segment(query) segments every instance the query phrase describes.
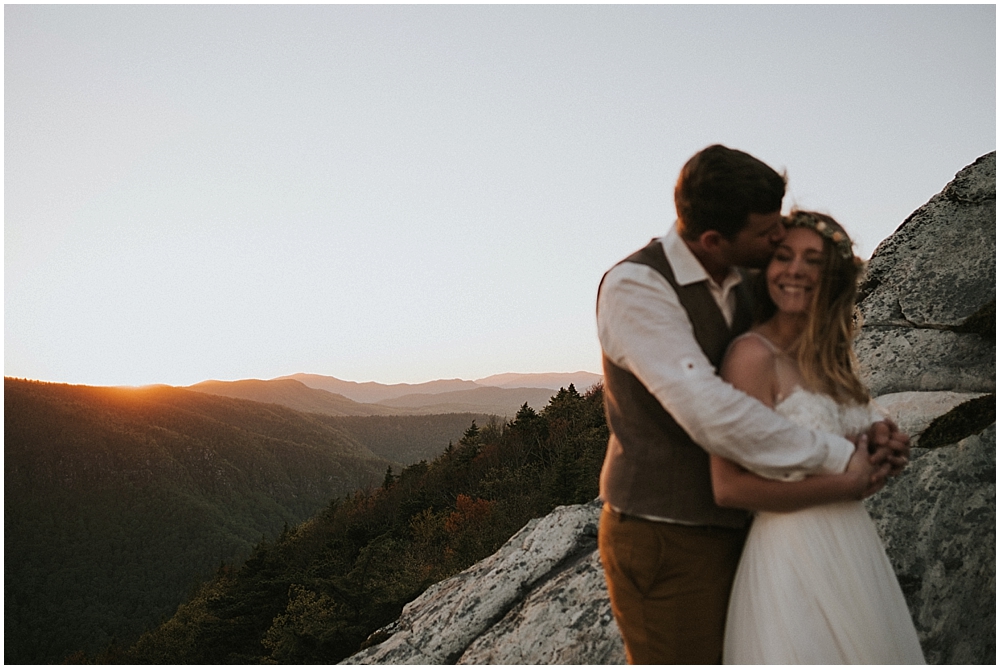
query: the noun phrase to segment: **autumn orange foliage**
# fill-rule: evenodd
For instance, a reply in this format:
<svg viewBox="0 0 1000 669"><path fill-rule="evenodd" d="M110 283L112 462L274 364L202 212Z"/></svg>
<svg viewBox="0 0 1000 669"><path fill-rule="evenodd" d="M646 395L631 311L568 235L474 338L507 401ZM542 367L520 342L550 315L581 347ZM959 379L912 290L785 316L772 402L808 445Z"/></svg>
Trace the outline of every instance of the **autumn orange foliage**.
<svg viewBox="0 0 1000 669"><path fill-rule="evenodd" d="M469 526L474 526L480 523L490 515L493 505L490 501L478 498L474 499L464 494L459 494L456 499L456 510L449 515L445 521L445 529L450 534L454 534Z"/></svg>

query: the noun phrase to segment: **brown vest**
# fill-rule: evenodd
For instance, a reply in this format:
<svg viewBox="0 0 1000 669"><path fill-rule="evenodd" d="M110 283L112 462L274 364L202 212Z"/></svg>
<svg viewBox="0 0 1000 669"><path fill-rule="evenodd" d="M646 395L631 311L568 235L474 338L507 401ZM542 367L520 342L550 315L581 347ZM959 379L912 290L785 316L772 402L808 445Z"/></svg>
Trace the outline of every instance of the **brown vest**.
<svg viewBox="0 0 1000 669"><path fill-rule="evenodd" d="M603 356L605 410L611 434L600 479L600 498L625 514L663 517L694 524L728 527L744 527L749 515L741 510L721 508L713 502L708 453L697 445L669 413L632 373L617 366ZM622 261L647 265L661 274L673 287L693 326L695 339L713 366L718 369L730 341L749 328L751 321L749 282L745 280L737 288L737 307L730 329L704 281L684 286L678 285L660 242L654 239L650 244Z"/></svg>

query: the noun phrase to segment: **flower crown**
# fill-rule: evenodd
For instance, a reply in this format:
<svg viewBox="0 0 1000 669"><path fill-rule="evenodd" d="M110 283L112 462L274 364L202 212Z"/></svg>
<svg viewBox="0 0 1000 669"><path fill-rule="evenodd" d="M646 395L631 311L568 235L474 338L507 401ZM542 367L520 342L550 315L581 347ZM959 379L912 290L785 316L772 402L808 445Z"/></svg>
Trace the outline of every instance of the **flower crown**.
<svg viewBox="0 0 1000 669"><path fill-rule="evenodd" d="M851 241L847 235L809 213L800 211L785 220L786 227L801 227L810 229L832 242L843 259L852 259L854 255Z"/></svg>

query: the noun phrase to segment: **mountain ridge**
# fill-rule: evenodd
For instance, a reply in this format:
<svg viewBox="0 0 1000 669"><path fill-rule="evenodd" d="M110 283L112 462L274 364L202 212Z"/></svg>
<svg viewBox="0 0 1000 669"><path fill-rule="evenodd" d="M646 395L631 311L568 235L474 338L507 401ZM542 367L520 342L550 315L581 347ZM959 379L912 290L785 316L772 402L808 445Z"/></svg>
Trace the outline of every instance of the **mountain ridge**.
<svg viewBox="0 0 1000 669"><path fill-rule="evenodd" d="M507 373L497 374L475 380L475 383L486 386L509 388L519 387L524 388L547 388L553 390L574 385L578 391L583 392L602 380L603 376L581 370L574 372L529 373Z"/></svg>
<svg viewBox="0 0 1000 669"><path fill-rule="evenodd" d="M313 388L295 379L285 378L268 380L249 379L234 381L223 381L209 380L185 387L189 390L210 394L283 405L299 411L336 416L361 416L399 414L400 412L375 404L358 402L340 394L317 388ZM402 411L407 414L412 412Z"/></svg>
<svg viewBox="0 0 1000 669"><path fill-rule="evenodd" d="M426 415L460 413L488 414L510 418L525 404L539 411L560 388L574 386L584 391L600 382L602 377L588 372L527 374L505 373L474 381L458 379L443 379L417 384L382 384L375 382L360 383L314 374L299 374L267 380L253 379L230 381L208 380L185 388L194 391L280 405L300 411L320 413L331 416L351 416Z"/></svg>
<svg viewBox="0 0 1000 669"><path fill-rule="evenodd" d="M423 413L472 413L482 411L487 411L502 417L512 418L525 403L536 410L545 406L555 391L545 388L526 388L481 387L468 390L463 390L439 393L424 393L410 394L383 401L381 405L421 411Z"/></svg>
<svg viewBox="0 0 1000 669"><path fill-rule="evenodd" d="M372 381L366 382L346 381L332 376L304 373L281 376L271 380L294 379L311 388L325 390L362 403L377 403L411 394L435 394L465 390L471 390L482 387L521 388L544 388L555 391L573 384L582 392L602 380L602 375L584 371L572 372L534 373L502 373L474 380L454 379L441 379L415 384L402 383L394 384L384 384Z"/></svg>
<svg viewBox="0 0 1000 669"><path fill-rule="evenodd" d="M293 379L309 387L341 395L356 402L373 404L407 394L445 392L477 388L476 382L459 379L444 379L415 384L402 383L394 384L384 384L372 381L366 382L345 381L335 377L308 373L299 373L278 377L270 380Z"/></svg>

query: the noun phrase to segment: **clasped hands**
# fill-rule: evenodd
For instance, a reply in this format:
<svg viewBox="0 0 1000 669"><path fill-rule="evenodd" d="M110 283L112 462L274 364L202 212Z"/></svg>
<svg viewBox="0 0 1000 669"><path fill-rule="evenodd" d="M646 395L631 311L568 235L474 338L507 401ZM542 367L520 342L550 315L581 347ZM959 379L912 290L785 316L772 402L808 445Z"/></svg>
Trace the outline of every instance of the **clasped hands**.
<svg viewBox="0 0 1000 669"><path fill-rule="evenodd" d="M870 468L869 483L862 496L869 497L883 488L889 478L900 474L909 461L910 449L910 436L899 431L898 427L892 420L886 419L873 424L866 433L859 435L852 440L860 452L864 448L868 453L868 464Z"/></svg>

